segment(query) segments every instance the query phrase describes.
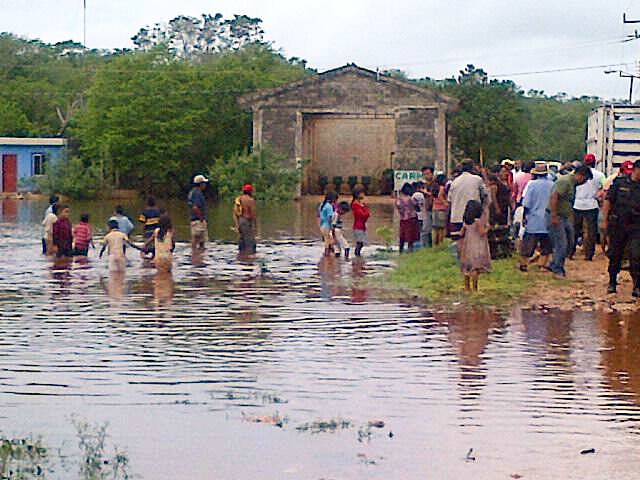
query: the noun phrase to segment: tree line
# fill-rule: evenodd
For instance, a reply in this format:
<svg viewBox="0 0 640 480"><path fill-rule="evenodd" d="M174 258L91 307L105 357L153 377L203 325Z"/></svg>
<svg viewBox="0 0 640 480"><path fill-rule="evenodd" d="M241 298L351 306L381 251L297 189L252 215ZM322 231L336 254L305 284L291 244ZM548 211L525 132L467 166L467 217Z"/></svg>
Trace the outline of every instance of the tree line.
<svg viewBox="0 0 640 480"><path fill-rule="evenodd" d="M248 152L251 130L250 114L241 110L236 100L243 94L292 82L314 73L300 58L287 58L263 39L261 20L245 16L224 19L221 15L204 15L202 19L181 16L166 24L142 29L133 37L135 50L87 50L81 45L70 41L53 44L21 38L9 33L0 33L0 136L63 136L69 138L69 162L52 170L43 187L88 196L113 188L128 188L168 195L183 191L193 173L221 168L231 159ZM491 80L484 71L469 64L456 79L435 80L427 78L413 81L459 99L458 111L451 115L455 155L483 159L488 165L505 157L569 160L579 157L583 153L587 114L600 100L591 97L569 98L563 95L548 96L541 92L524 92L512 81ZM262 169L275 156L259 156ZM246 154L244 160L259 158ZM392 75L404 76L396 70Z"/></svg>

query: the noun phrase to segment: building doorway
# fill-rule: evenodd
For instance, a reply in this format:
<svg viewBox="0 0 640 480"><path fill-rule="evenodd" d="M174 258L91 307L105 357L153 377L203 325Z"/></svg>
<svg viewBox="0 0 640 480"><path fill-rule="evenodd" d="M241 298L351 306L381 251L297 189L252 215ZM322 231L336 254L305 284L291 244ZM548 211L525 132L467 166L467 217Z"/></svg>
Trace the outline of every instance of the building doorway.
<svg viewBox="0 0 640 480"><path fill-rule="evenodd" d="M2 192L17 192L17 156L14 154L3 154L2 157Z"/></svg>

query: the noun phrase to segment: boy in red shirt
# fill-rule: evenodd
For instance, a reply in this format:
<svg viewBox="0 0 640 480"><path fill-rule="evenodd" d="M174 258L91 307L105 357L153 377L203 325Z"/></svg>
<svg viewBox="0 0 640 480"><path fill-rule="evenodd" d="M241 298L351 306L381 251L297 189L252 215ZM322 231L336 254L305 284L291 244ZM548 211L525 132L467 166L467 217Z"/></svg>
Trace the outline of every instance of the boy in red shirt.
<svg viewBox="0 0 640 480"><path fill-rule="evenodd" d="M355 255L360 258L362 248L367 242L366 223L370 216L370 212L369 209L364 202L365 198L365 192L363 187L356 187L353 192L353 200L351 206L354 220L353 227L354 238L356 242Z"/></svg>
<svg viewBox="0 0 640 480"><path fill-rule="evenodd" d="M73 230L73 234L75 247L73 251L74 256L87 256L89 246L95 249L92 236L92 228L89 223L89 214L82 214L81 216L80 223L75 226Z"/></svg>

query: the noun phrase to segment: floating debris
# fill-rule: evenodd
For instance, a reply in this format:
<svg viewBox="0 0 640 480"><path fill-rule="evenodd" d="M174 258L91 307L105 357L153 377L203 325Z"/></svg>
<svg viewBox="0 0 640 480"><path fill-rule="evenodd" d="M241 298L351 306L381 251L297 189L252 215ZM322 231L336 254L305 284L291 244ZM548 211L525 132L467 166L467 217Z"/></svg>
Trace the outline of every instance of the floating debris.
<svg viewBox="0 0 640 480"><path fill-rule="evenodd" d="M317 433L328 432L332 433L340 429L348 429L352 427L352 422L348 420L340 419L333 419L326 421L317 421L300 425L295 429L301 432L311 431L311 433Z"/></svg>
<svg viewBox="0 0 640 480"><path fill-rule="evenodd" d="M466 456L466 461L468 462L477 460L476 459L476 457L472 454L474 453L474 449L472 448L470 448Z"/></svg>
<svg viewBox="0 0 640 480"><path fill-rule="evenodd" d="M591 454L595 454L596 452L595 448L589 448L591 449L586 449L581 451L580 454L583 455Z"/></svg>
<svg viewBox="0 0 640 480"><path fill-rule="evenodd" d="M243 421L254 423L261 423L276 426L276 427L283 428L286 423L288 423L288 417L282 417L276 412L275 414L268 416L247 416L242 412Z"/></svg>
<svg viewBox="0 0 640 480"><path fill-rule="evenodd" d="M384 428L385 426L385 422L381 420L375 420L373 421L369 421L368 424L369 427L378 428Z"/></svg>

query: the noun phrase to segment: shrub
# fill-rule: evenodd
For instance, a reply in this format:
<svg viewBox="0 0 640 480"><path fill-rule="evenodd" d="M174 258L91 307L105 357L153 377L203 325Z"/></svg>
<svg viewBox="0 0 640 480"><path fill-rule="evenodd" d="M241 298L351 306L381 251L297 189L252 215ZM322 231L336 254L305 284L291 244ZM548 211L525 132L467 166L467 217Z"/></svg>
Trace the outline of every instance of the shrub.
<svg viewBox="0 0 640 480"><path fill-rule="evenodd" d="M104 192L105 187L99 165L93 164L89 166L85 166L82 160L77 157L73 157L49 165L44 176L37 179L38 186L41 192L46 194L59 193L70 197L74 199L88 199L95 198L99 194Z"/></svg>
<svg viewBox="0 0 640 480"><path fill-rule="evenodd" d="M243 185L247 183L254 184L257 200L286 201L295 198L300 179L300 171L296 169L286 168L286 157L265 148L255 152L247 154L236 154L228 158L217 158L209 168L208 172L211 184L220 199L226 199L233 198L240 194Z"/></svg>

